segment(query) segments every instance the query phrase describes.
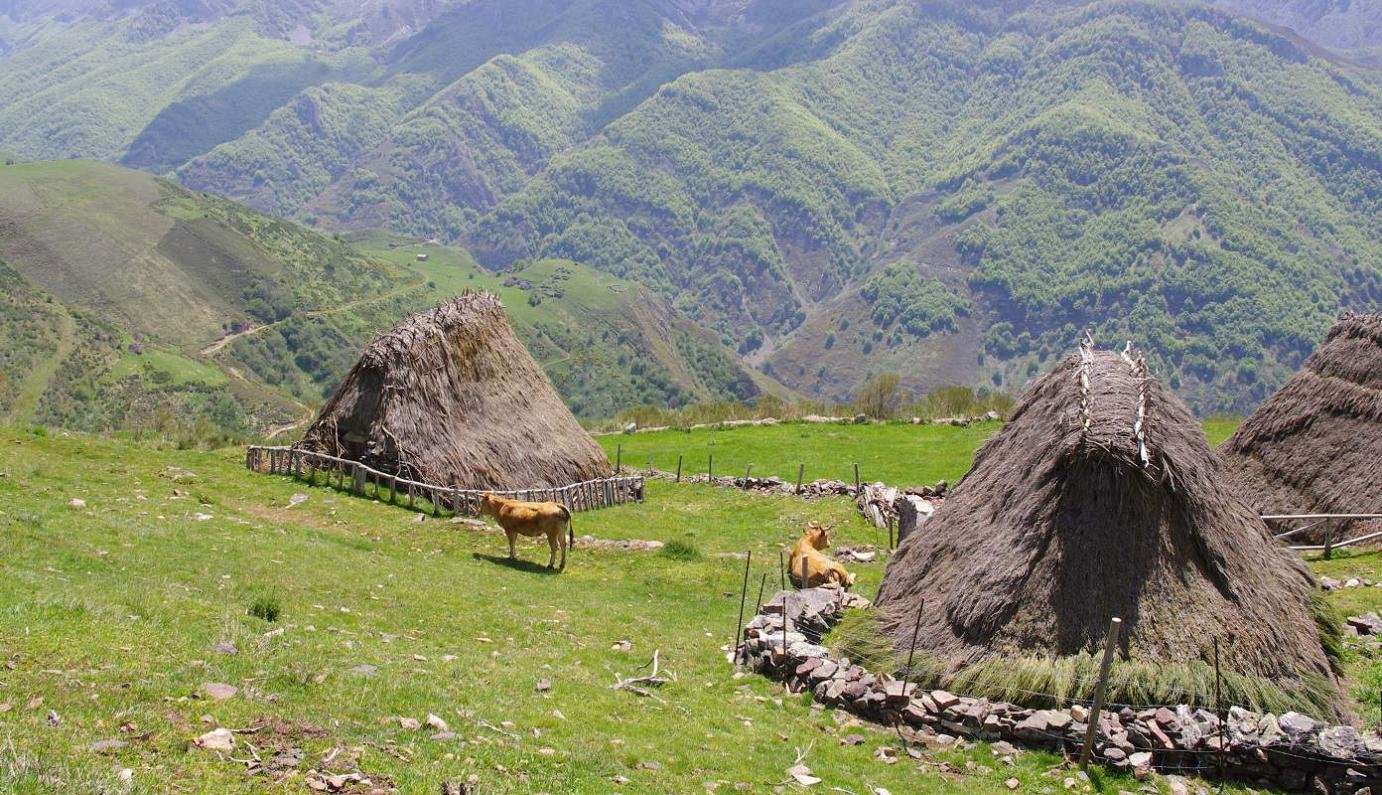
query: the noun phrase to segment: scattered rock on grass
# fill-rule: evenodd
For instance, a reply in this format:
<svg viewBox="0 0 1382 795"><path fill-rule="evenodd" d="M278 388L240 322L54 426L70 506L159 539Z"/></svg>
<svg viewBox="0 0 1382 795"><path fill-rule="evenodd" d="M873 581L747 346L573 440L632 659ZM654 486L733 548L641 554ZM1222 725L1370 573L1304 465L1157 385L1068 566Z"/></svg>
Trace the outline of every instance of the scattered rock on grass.
<svg viewBox="0 0 1382 795"><path fill-rule="evenodd" d="M234 734L227 728L217 728L198 737L193 742L198 747L210 751L232 751L235 744Z"/></svg>
<svg viewBox="0 0 1382 795"><path fill-rule="evenodd" d="M236 695L238 691L237 687L224 683L208 682L201 685L199 692L202 697L215 701L220 701L228 699Z"/></svg>

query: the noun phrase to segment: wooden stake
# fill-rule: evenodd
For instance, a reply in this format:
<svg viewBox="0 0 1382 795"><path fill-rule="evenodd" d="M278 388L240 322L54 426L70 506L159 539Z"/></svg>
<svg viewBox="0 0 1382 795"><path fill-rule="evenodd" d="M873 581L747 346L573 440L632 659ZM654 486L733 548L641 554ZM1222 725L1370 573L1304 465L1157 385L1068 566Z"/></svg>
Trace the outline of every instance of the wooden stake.
<svg viewBox="0 0 1382 795"><path fill-rule="evenodd" d="M616 463L615 474L617 475L621 474L622 466L622 444L616 444Z"/></svg>
<svg viewBox="0 0 1382 795"><path fill-rule="evenodd" d="M1219 718L1219 737L1220 741L1217 755L1218 775L1221 781L1225 775L1225 760L1224 755L1226 751L1225 726L1226 718L1223 709L1221 694L1220 673L1219 639L1217 634L1214 639L1215 697L1217 718Z"/></svg>
<svg viewBox="0 0 1382 795"><path fill-rule="evenodd" d="M808 559L804 554L801 559L800 574L800 588L804 589L808 587Z"/></svg>
<svg viewBox="0 0 1382 795"><path fill-rule="evenodd" d="M1114 617L1110 622L1095 692L1079 764L1082 770L1086 768L1091 757L1098 727L1100 714L1103 706L1108 676L1122 625L1122 618Z"/></svg>
<svg viewBox="0 0 1382 795"><path fill-rule="evenodd" d="M855 495L857 496L861 488L861 484L859 464L856 461L853 466L854 472Z"/></svg>
<svg viewBox="0 0 1382 795"><path fill-rule="evenodd" d="M735 668L739 666L739 648L743 633L743 618L751 560L751 550L747 550L746 559L741 591L741 598L732 649Z"/></svg>
<svg viewBox="0 0 1382 795"><path fill-rule="evenodd" d="M749 489L749 480L751 476L752 468L752 464L749 464L746 469L746 472L744 478L744 488L745 490Z"/></svg>
<svg viewBox="0 0 1382 795"><path fill-rule="evenodd" d="M1332 558L1333 538L1333 523L1331 519L1325 519L1325 540L1323 552L1324 559L1328 560Z"/></svg>
<svg viewBox="0 0 1382 795"><path fill-rule="evenodd" d="M799 468L795 494L800 495L802 492L802 484L804 473L804 463L799 463Z"/></svg>
<svg viewBox="0 0 1382 795"><path fill-rule="evenodd" d="M785 560L783 551L780 547L779 552L779 563L781 583L781 590L785 591L787 589L785 569Z"/></svg>
<svg viewBox="0 0 1382 795"><path fill-rule="evenodd" d="M713 454L708 456L708 482L710 485L714 485L713 465Z"/></svg>
<svg viewBox="0 0 1382 795"><path fill-rule="evenodd" d="M924 599L920 599L919 602L910 645L908 658L905 670L903 692L905 695L908 682L911 675L914 658L916 644L919 633L920 624L922 619L924 606Z"/></svg>
<svg viewBox="0 0 1382 795"><path fill-rule="evenodd" d="M675 482L679 483L681 480L681 476L683 460L683 456L679 454L677 461L676 473L675 478Z"/></svg>

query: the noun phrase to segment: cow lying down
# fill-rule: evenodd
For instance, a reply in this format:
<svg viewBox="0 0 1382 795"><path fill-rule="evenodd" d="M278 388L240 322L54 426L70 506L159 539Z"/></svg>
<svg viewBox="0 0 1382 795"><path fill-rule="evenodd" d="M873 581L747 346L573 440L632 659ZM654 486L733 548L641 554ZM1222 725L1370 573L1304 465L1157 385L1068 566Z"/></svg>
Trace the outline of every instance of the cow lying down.
<svg viewBox="0 0 1382 795"><path fill-rule="evenodd" d="M492 494L484 494L480 513L494 518L506 534L509 546L509 559L516 559L515 542L517 536L538 537L546 535L550 549L548 568L554 568L558 549L561 554L560 570L565 568L569 533L571 528L571 513L564 505L552 502L524 502L505 498Z"/></svg>
<svg viewBox="0 0 1382 795"><path fill-rule="evenodd" d="M828 528L811 522L804 534L793 547L790 555L789 574L792 584L800 588L817 587L830 583L835 583L846 589L854 585L855 575L847 571L843 565L824 556L820 551L829 547ZM803 561L805 562L806 582L802 582Z"/></svg>

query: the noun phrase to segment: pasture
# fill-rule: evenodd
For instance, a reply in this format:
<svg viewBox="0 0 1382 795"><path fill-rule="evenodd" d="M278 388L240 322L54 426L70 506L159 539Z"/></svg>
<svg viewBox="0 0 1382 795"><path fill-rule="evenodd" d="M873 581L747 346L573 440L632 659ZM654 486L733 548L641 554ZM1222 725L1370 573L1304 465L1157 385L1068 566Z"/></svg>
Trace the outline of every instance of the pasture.
<svg viewBox="0 0 1382 795"><path fill-rule="evenodd" d="M752 551L751 603L762 574L778 578L777 552L811 519L837 524L836 544L873 543L879 535L842 499L811 503L696 485L649 482L649 502L575 515L576 536L663 541L661 552L576 549L560 576L541 571L546 545L519 544L520 564L508 564L504 535L276 477L248 473L239 448L207 452L162 451L110 439L0 430L0 529L5 539L0 586L0 791L301 792L313 770L359 774L402 792L439 792L442 782L477 781L473 792L775 792L799 755L823 781L815 791L991 792L1059 790L1068 771L1050 753L1022 752L1008 765L982 744L887 764L874 757L879 748L899 745L897 736L818 708L758 676L735 676L722 650L733 636L745 551ZM617 678L638 675L655 653L675 678L648 698L610 688ZM235 750L222 755L191 746L192 739L219 726L239 730ZM1350 651L1358 694L1374 705L1379 667ZM1378 570L1377 555L1358 555L1325 564L1334 576ZM865 596L877 591L882 563L852 565ZM1144 785L1099 772L1087 788L1112 793ZM198 694L206 682L237 687L224 701ZM1350 591L1350 607L1378 608L1382 598ZM246 764L257 752L265 769L257 774ZM429 712L447 727L425 724ZM425 722L410 729L399 718Z"/></svg>
<svg viewBox="0 0 1382 795"><path fill-rule="evenodd" d="M975 450L1002 425L998 422L978 422L965 427L942 425L916 425L900 422L859 424L785 422L769 426L737 426L690 429L672 429L626 434L609 434L596 437L613 461L621 447L623 464L630 469L645 469L651 456L654 468L674 472L679 455L683 461L683 475L705 474L712 455L716 474L742 476L750 464L756 476L774 475L793 481L803 463L805 480L834 479L852 483L854 463L859 463L861 480L900 486L930 485L943 478L953 484L970 468ZM1214 416L1203 423L1210 445L1217 445L1233 433L1239 419Z"/></svg>

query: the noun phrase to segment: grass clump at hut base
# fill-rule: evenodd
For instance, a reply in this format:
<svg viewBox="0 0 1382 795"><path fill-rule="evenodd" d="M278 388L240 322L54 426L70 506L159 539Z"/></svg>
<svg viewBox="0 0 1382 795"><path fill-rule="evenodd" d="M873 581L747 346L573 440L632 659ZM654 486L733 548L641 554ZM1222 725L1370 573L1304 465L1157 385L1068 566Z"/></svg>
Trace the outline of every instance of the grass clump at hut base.
<svg viewBox="0 0 1382 795"><path fill-rule="evenodd" d="M1323 677L1304 676L1298 684L1288 685L1230 671L1220 671L1218 685L1220 696L1216 701L1216 680L1214 666L1209 662L1162 664L1136 660L1117 660L1111 667L1105 699L1108 704L1138 707L1186 704L1207 708L1238 706L1260 712L1300 711L1315 716L1332 715L1335 693L1333 685ZM1092 702L1097 683L1100 659L1095 655L1083 653L1059 658L1019 657L981 662L944 677L940 685L955 693L1035 707L1051 707Z"/></svg>
<svg viewBox="0 0 1382 795"><path fill-rule="evenodd" d="M897 653L881 626L877 612L872 610L851 610L825 634L822 642L836 658L846 658L872 672L894 674L901 672L906 662L905 657Z"/></svg>
<svg viewBox="0 0 1382 795"><path fill-rule="evenodd" d="M914 655L908 679L924 688L942 688L964 696L1007 702L1034 708L1050 708L1092 702L1098 676L1100 656L1085 653L1057 658L1013 657L986 661L946 674L940 662L920 649ZM1185 704L1212 709L1217 707L1214 665L1207 661L1170 665L1134 660L1114 660L1105 697L1108 704L1140 707ZM1287 686L1256 676L1221 670L1218 683L1222 707L1237 706L1261 712L1282 712L1294 710L1317 716L1330 714L1334 686L1322 677L1305 677L1297 686ZM836 658L846 658L872 672L900 676L907 674L907 650L898 650L883 629L878 610L849 610L821 641ZM1312 603L1324 646L1336 663L1342 651L1342 633L1336 611L1321 596Z"/></svg>

